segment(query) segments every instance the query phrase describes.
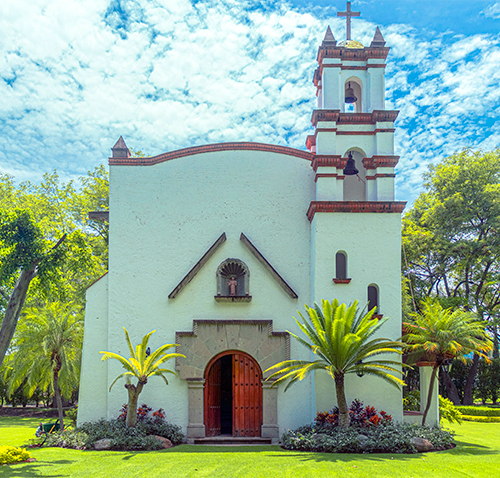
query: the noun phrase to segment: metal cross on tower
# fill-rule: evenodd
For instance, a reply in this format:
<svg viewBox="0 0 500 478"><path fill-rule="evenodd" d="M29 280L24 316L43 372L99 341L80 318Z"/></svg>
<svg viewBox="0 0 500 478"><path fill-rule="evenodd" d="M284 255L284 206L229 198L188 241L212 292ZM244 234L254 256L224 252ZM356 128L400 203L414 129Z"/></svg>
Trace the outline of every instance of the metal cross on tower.
<svg viewBox="0 0 500 478"><path fill-rule="evenodd" d="M340 17L346 17L346 38L347 40L351 40L351 17L358 17L360 16L360 12L351 11L351 2L347 0L347 7L345 12L337 12L337 16Z"/></svg>

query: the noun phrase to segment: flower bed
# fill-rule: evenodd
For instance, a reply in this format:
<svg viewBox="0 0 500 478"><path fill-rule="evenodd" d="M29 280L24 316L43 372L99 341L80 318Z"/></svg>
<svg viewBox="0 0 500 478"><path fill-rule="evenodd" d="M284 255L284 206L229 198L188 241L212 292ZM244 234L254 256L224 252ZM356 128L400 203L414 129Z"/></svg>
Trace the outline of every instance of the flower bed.
<svg viewBox="0 0 500 478"><path fill-rule="evenodd" d="M120 450L158 450L165 446L160 438L165 438L175 445L181 444L184 437L179 426L168 423L165 419L164 411L160 409L154 412L151 408L144 404L138 410L138 421L135 427L126 427L123 409L119 418L114 420L100 420L96 422L86 423L74 430L67 430L49 435L46 442L46 446L55 446L67 448L84 449L94 448L96 443L104 439L108 440L107 449Z"/></svg>
<svg viewBox="0 0 500 478"><path fill-rule="evenodd" d="M374 407L364 407L360 401L356 400L350 406L351 427L345 428L338 427L338 408L334 408L329 412L319 413L314 423L286 432L282 438L282 447L291 450L312 451L330 453L415 453L419 451L442 450L451 448L455 446L452 433L437 428L393 422L391 416L382 411L378 414Z"/></svg>

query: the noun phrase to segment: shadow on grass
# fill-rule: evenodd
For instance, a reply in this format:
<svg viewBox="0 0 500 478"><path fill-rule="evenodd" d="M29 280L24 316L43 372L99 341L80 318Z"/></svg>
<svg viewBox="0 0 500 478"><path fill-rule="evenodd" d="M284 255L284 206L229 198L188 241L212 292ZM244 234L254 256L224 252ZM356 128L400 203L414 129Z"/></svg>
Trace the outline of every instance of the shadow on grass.
<svg viewBox="0 0 500 478"><path fill-rule="evenodd" d="M446 451L452 454L457 454L480 455L489 455L498 454L499 451L498 448L492 448L480 445L473 443L466 442L458 440L455 440L457 446L453 449Z"/></svg>
<svg viewBox="0 0 500 478"><path fill-rule="evenodd" d="M56 460L49 462L35 462L23 464L23 463L12 465L4 465L0 467L0 477L15 477L26 478L46 476L43 471L54 465L68 465L75 462L72 460ZM58 474L49 476L53 477L67 477L71 475Z"/></svg>

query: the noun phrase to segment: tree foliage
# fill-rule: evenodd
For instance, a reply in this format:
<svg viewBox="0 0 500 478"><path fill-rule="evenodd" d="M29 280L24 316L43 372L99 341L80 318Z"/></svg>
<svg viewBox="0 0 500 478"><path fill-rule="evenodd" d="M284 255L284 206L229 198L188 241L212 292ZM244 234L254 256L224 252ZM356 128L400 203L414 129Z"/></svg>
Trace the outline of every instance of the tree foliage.
<svg viewBox="0 0 500 478"><path fill-rule="evenodd" d="M31 396L37 388L43 391L49 390L55 395L59 413L61 428L63 428L62 396L69 398L72 392L78 383L80 367L81 349L83 338L83 314L80 307L73 304L66 305L56 302L41 308L31 308L24 313L19 325L15 338L15 352L9 362L11 369L9 384L9 393L13 392L16 388L22 385L26 396Z"/></svg>
<svg viewBox="0 0 500 478"><path fill-rule="evenodd" d="M491 341L485 332L484 323L477 320L477 315L460 310L444 309L438 301L428 298L421 304L421 312L413 315L411 324L407 324L407 331L403 338L407 350L426 354L427 359L434 363L429 388L427 404L422 419L422 425L424 425L431 404L435 381L440 367L446 361L452 358L462 358L466 355L473 353L486 357L485 353L491 350L492 346Z"/></svg>
<svg viewBox="0 0 500 478"><path fill-rule="evenodd" d="M403 268L417 301L428 296L436 297L444 307L462 307L477 314L480 318L488 321L488 328L495 341L494 355L498 355L498 327L500 312L500 150L488 152L466 150L446 158L431 168L425 176L424 189L403 219ZM465 388L464 403L473 404L473 386L480 356L475 354Z"/></svg>
<svg viewBox="0 0 500 478"><path fill-rule="evenodd" d="M125 371L117 377L110 386L110 390L117 381L121 378L125 378L126 382L125 387L128 392L127 419L126 420L127 426L135 426L137 422L137 408L138 398L149 378L153 376L160 376L168 386L168 381L165 374L170 374L177 375L172 371L161 366L167 361L176 357L186 357L178 353L165 353L171 348L177 346L177 344L165 344L149 354L148 351L148 344L150 336L155 332L155 330L144 336L140 344L133 348L128 331L124 328L127 343L131 357L128 359L116 353L101 351L103 361L110 359L110 358L118 360L121 364ZM138 383L134 385L130 382L131 378L136 378Z"/></svg>
<svg viewBox="0 0 500 478"><path fill-rule="evenodd" d="M108 178L106 170L102 166L95 169L77 182L61 182L56 172L45 174L39 185L27 182L16 185L13 178L7 175L0 175L0 308L3 318L0 333L0 366L12 340L18 320L26 298L30 307L41 307L48 301L69 301L84 305L85 288L107 270L107 224L99 224L88 219L88 212L97 209L106 210L108 206Z"/></svg>
<svg viewBox="0 0 500 478"><path fill-rule="evenodd" d="M359 312L357 300L348 307L334 299L331 303L327 300L322 300L322 308L317 303L313 308L306 306L307 318L298 312L302 322L296 320L297 325L305 335L305 339L289 332L297 341L309 349L318 359L313 361L295 360L286 360L271 367L266 371L274 371L266 380L275 380L274 385L288 381L286 389L298 380L304 379L307 374L316 370L326 370L335 383L340 422L340 426L347 427L350 421L345 394L344 379L346 374L355 373L376 376L397 387L405 383L394 374L401 374L401 362L386 357L392 354L401 354L402 343L383 338L375 338L374 335L388 318L380 320L373 319L375 308L365 314Z"/></svg>

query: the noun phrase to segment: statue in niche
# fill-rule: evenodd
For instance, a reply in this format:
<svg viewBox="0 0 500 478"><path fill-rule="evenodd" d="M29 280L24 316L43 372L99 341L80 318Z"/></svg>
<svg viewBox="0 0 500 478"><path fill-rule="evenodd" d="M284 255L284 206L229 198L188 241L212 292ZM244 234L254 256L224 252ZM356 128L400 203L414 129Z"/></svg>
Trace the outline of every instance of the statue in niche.
<svg viewBox="0 0 500 478"><path fill-rule="evenodd" d="M235 276L231 276L229 280L228 281L229 295L232 296L236 296L237 294L237 288L238 282Z"/></svg>
<svg viewBox="0 0 500 478"><path fill-rule="evenodd" d="M217 273L217 295L233 299L239 297L244 297L249 296L248 285L248 268L243 262L238 259L228 259L219 266Z"/></svg>

